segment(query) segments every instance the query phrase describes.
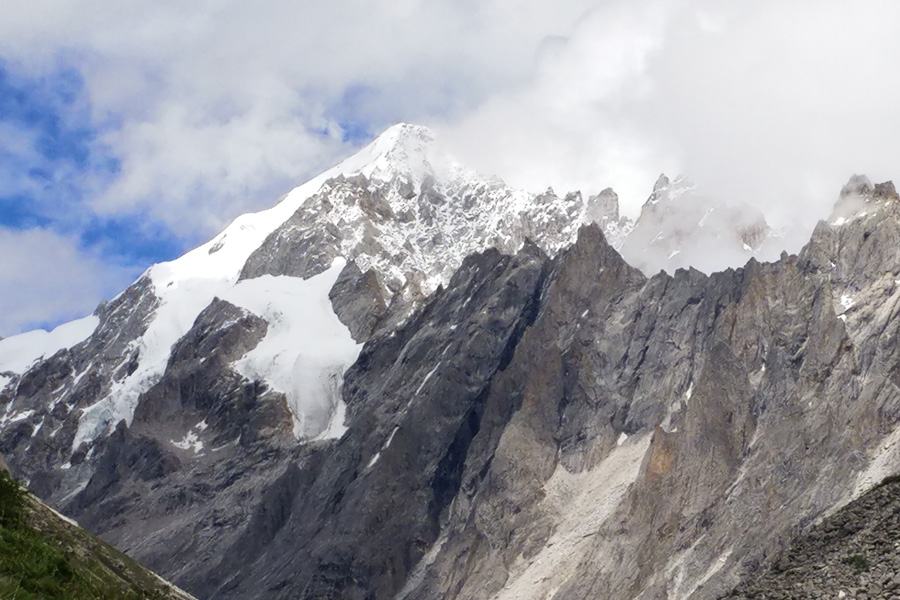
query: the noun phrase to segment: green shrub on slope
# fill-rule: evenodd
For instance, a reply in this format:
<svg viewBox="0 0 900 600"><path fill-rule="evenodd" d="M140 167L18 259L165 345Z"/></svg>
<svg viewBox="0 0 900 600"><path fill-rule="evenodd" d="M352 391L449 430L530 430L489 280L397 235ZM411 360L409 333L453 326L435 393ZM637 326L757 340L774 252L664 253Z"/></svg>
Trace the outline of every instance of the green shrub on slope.
<svg viewBox="0 0 900 600"><path fill-rule="evenodd" d="M71 548L79 544L81 537L88 537L86 533L75 534L62 526L57 530L47 531L58 518L50 516L51 511L38 503L5 471L0 468L0 600L147 600L168 598L163 592L151 588L144 590L111 576L110 570L101 557L91 555L92 547L81 556L73 555Z"/></svg>

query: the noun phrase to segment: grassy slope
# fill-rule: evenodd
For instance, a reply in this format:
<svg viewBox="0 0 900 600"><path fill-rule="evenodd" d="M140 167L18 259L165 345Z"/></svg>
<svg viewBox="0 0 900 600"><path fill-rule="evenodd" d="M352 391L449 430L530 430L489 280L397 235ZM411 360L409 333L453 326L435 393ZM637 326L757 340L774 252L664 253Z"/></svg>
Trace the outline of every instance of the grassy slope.
<svg viewBox="0 0 900 600"><path fill-rule="evenodd" d="M169 585L128 557L65 519L15 484L4 470L0 470L0 597L4 600L39 600L50 599L85 600L191 600L191 596Z"/></svg>

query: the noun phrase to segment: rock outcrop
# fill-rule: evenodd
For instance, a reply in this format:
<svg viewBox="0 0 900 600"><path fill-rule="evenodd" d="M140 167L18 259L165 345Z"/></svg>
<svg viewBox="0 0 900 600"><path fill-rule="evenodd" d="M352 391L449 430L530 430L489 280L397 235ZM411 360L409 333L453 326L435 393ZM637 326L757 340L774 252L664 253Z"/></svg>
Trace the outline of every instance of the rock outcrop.
<svg viewBox="0 0 900 600"><path fill-rule="evenodd" d="M856 182L800 254L707 275L693 268L648 276L625 260L606 237L622 225L611 191L595 197L539 195L527 211L497 181L433 182L422 168L402 174L377 166L323 179L293 210L239 220L218 238L173 263L156 266L123 295L99 310L95 335L15 376L4 390L0 450L40 494L127 552L201 598L609 598L717 598L771 563L800 533L900 468L900 319L900 203L892 186ZM661 206L674 184L660 181L651 206ZM323 329L291 328L306 318L327 321ZM735 235L764 236L764 225Z"/></svg>

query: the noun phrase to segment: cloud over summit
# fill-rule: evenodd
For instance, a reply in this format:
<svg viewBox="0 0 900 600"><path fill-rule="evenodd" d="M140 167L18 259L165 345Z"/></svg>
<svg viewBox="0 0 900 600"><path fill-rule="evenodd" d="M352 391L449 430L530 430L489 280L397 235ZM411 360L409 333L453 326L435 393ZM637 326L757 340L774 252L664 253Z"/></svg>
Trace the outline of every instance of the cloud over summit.
<svg viewBox="0 0 900 600"><path fill-rule="evenodd" d="M123 4L103 0L30 2L10 0L0 23L0 60L15 74L37 79L70 69L84 82L75 99L89 117L91 155L116 161L113 177L85 170L78 188L96 221L136 224L144 218L190 245L212 236L239 213L267 207L292 186L330 166L387 125L400 120L434 126L466 163L529 189L582 190L589 195L611 185L621 196L625 211L635 215L660 172L686 174L709 194L758 206L775 225L798 231L795 246L829 208L842 183L854 172L867 172L874 181L894 177L900 157L896 142L900 133L900 80L895 75L894 24L900 22L900 5L884 0L719 3L706 0L426 1L420 0L211 2L138 1ZM6 134L3 143L25 157L35 140ZM7 186L15 179L7 165L0 165ZM65 243L74 233L55 231Z"/></svg>

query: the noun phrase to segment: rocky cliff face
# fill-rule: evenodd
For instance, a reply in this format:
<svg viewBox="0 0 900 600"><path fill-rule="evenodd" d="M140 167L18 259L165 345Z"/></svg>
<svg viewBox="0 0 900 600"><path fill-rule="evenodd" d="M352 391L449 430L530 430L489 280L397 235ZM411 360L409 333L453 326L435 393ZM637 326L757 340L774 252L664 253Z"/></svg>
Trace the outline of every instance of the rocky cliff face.
<svg viewBox="0 0 900 600"><path fill-rule="evenodd" d="M525 335L507 372L520 386L520 404L499 436L486 468L474 460L439 543L418 577L407 585L408 597L715 598L765 563L796 534L898 464L894 453L900 395L891 375L897 365L895 305L900 298L898 255L887 240L897 238L896 194L876 198L881 218L860 216L855 226L823 224L801 256L706 277L690 270L640 281L587 233L558 260L538 319ZM843 273L855 273L853 308L849 309Z"/></svg>
<svg viewBox="0 0 900 600"><path fill-rule="evenodd" d="M117 546L201 598L715 598L755 572L816 521L900 468L900 361L896 341L900 303L900 201L891 185L855 180L800 254L707 275L692 269L647 276L621 257L636 233L668 222L681 186L661 180L632 234L610 190L584 201L579 194L528 196L455 167L438 180L424 132L413 129L388 144L381 140L339 169L292 192L272 211L240 218L220 236L175 262L157 266L97 313L95 333L16 374L3 389L0 449L35 491ZM748 244L767 235L764 223L731 212L717 231ZM670 237L691 244L686 228L669 224ZM414 168L397 169L397 155L420 157Z"/></svg>

